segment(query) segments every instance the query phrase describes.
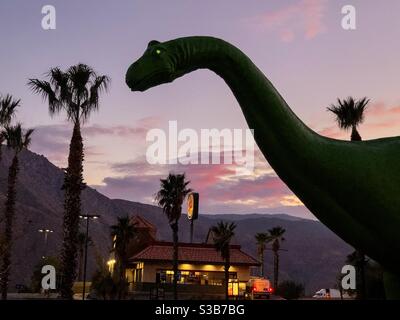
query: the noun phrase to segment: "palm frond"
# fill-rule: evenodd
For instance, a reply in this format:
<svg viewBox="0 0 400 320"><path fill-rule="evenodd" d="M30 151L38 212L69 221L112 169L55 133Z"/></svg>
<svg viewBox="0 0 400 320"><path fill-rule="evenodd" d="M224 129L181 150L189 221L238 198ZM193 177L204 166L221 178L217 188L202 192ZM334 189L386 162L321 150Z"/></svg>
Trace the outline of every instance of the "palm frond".
<svg viewBox="0 0 400 320"><path fill-rule="evenodd" d="M136 225L131 222L131 218L128 216L123 217L117 217L117 224L110 226L110 234L113 239L115 248L118 255L120 259L126 259L126 249L128 245L129 241L135 237L137 232Z"/></svg>
<svg viewBox="0 0 400 320"><path fill-rule="evenodd" d="M99 96L102 91L106 91L110 81L109 77L104 75L98 76L94 70L89 66L85 64L80 63L70 67L64 72L58 67L51 68L47 74L48 80L29 79L28 84L31 89L34 93L39 94L46 100L48 100L50 114L53 115L65 108L67 115L67 119L75 123L80 121L85 122L89 117L91 112L98 109L99 105Z"/></svg>
<svg viewBox="0 0 400 320"><path fill-rule="evenodd" d="M263 233L258 233L255 235L255 239L258 244L263 244L267 242L269 238L269 237L268 233L261 232Z"/></svg>
<svg viewBox="0 0 400 320"><path fill-rule="evenodd" d="M66 109L67 114L67 118L68 120L73 122L74 123L79 122L80 118L80 110L79 106L75 103L74 102L70 102L70 103Z"/></svg>
<svg viewBox="0 0 400 320"><path fill-rule="evenodd" d="M87 86L90 84L90 79L97 76L92 68L85 64L80 63L70 67L67 71L68 77L71 84L71 88L73 92L73 97L75 102L80 102L82 103L89 98L89 94Z"/></svg>
<svg viewBox="0 0 400 320"><path fill-rule="evenodd" d="M55 90L54 90L58 97L59 101L65 104L68 104L72 102L72 97L68 74L62 71L59 67L57 67L50 69L48 73L48 76L50 80L50 83L54 86Z"/></svg>
<svg viewBox="0 0 400 320"><path fill-rule="evenodd" d="M8 94L4 97L0 97L0 125L4 126L9 124L15 114L16 110L20 105L20 99L15 99L9 94Z"/></svg>
<svg viewBox="0 0 400 320"><path fill-rule="evenodd" d="M16 125L10 126L6 126L4 130L2 131L2 135L6 141L8 147L13 149L17 152L20 152L23 148L27 148L30 144L31 140L31 136L34 131L33 129L29 129L25 131L23 129L21 123L17 123Z"/></svg>
<svg viewBox="0 0 400 320"><path fill-rule="evenodd" d="M232 222L230 223L222 221L219 221L216 226L211 227L212 236L213 236L214 245L216 249L216 250L220 252L223 259L226 259L229 255L229 248L231 240L235 234L234 230L236 229L236 224Z"/></svg>
<svg viewBox="0 0 400 320"><path fill-rule="evenodd" d="M49 112L51 116L52 116L60 112L63 106L61 101L57 98L56 92L53 89L50 83L50 82L37 79L29 79L28 84L33 93L38 94L42 96L43 100L47 100L49 105Z"/></svg>
<svg viewBox="0 0 400 320"><path fill-rule="evenodd" d="M179 218L181 214L182 204L185 198L193 190L187 187L190 181L186 181L185 174L174 174L170 173L166 179L160 179L160 190L156 193L155 199L159 206L163 208L163 212L165 213L169 220L171 224L176 222Z"/></svg>
<svg viewBox="0 0 400 320"><path fill-rule="evenodd" d="M28 148L31 143L32 139L31 137L34 132L34 129L27 129L23 135L22 143L21 144L22 148Z"/></svg>
<svg viewBox="0 0 400 320"><path fill-rule="evenodd" d="M327 110L335 114L338 125L341 129L347 130L351 128L356 127L364 121L364 115L368 102L369 104L369 100L365 97L357 101L353 97L349 97L346 99L342 100L338 98L336 106L334 104L327 108Z"/></svg>
<svg viewBox="0 0 400 320"><path fill-rule="evenodd" d="M81 118L84 123L87 120L91 112L98 110L100 93L107 90L111 79L107 76L103 75L104 76L96 76L91 82L89 90L89 96L82 104L81 109Z"/></svg>

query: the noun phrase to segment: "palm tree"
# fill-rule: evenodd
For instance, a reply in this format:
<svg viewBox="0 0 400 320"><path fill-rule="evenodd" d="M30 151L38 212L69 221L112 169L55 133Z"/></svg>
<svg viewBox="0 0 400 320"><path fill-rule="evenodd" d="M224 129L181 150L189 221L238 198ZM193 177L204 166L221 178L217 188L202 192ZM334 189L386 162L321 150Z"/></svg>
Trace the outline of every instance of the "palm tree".
<svg viewBox="0 0 400 320"><path fill-rule="evenodd" d="M166 179L160 179L161 184L160 189L157 193L155 199L160 207L162 207L163 211L167 217L173 233L173 273L174 271L173 283L174 299L177 300L178 263L178 223L181 216L183 202L185 198L192 190L186 186L191 182L185 180L185 174L174 174L170 173Z"/></svg>
<svg viewBox="0 0 400 320"><path fill-rule="evenodd" d="M257 248L259 259L260 263L261 262L260 270L260 274L263 278L264 276L264 271L265 273L264 266L264 255L266 244L267 243L269 239L269 235L266 233L258 233L255 235L255 239L257 243Z"/></svg>
<svg viewBox="0 0 400 320"><path fill-rule="evenodd" d="M9 148L13 149L14 153L11 165L10 164L8 175L8 182L7 195L5 205L5 226L2 262L0 271L1 277L0 281L2 298L3 300L7 299L8 284L10 272L11 260L11 251L13 232L13 225L15 214L16 188L17 179L19 168L19 154L23 149L28 147L31 141L31 136L34 130L30 129L24 131L22 128L20 123L14 126L7 126L2 133L6 141Z"/></svg>
<svg viewBox="0 0 400 320"><path fill-rule="evenodd" d="M339 128L346 130L351 129L351 141L362 141L361 137L357 130L357 126L364 121L364 113L370 100L365 97L357 101L353 97L349 97L343 101L337 98L337 105L332 105L326 109L335 114L336 118Z"/></svg>
<svg viewBox="0 0 400 320"><path fill-rule="evenodd" d="M285 239L283 235L286 231L285 229L279 226L278 226L269 230L269 235L268 242L272 242L272 249L274 256L274 287L275 291L278 287L279 277L279 254L280 246L283 241L285 241Z"/></svg>
<svg viewBox="0 0 400 320"><path fill-rule="evenodd" d="M228 288L229 282L230 255L230 243L234 235L234 231L236 227L236 224L232 222L230 223L221 221L217 223L217 225L212 227L211 230L215 247L218 252L220 252L221 256L224 261L224 271L225 275L224 279L225 291L225 297L227 301L229 298Z"/></svg>
<svg viewBox="0 0 400 320"><path fill-rule="evenodd" d="M120 286L118 295L119 299L121 299L125 291L122 284L126 282L126 276L125 274L128 261L128 254L127 250L129 243L136 235L136 230L135 225L131 223L131 220L129 216L124 217L118 217L118 224L111 226L111 237L113 238L116 257L117 257L118 269L118 274L119 282Z"/></svg>
<svg viewBox="0 0 400 320"><path fill-rule="evenodd" d="M73 132L69 148L68 166L65 170L64 182L63 187L65 193L64 202L63 238L62 257L62 273L63 281L61 287L61 293L63 298L72 299L72 287L76 277L77 257L77 248L79 228L79 216L81 213L81 193L85 186L83 179L83 163L84 157L83 142L81 132L81 125L89 119L91 113L99 108L99 96L102 91L107 90L110 80L107 76L103 75L99 76L92 68L84 64L77 64L69 68L64 72L57 67L50 70L47 75L50 81L35 79L30 79L28 84L33 92L40 95L48 101L50 115L58 114L63 109L67 115L67 119L73 123Z"/></svg>
<svg viewBox="0 0 400 320"><path fill-rule="evenodd" d="M356 285L357 285L356 289L357 299L361 299L362 300L366 298L366 278L365 271L368 261L363 253L359 250L355 250L355 251L348 255L346 259L346 263L347 263L354 266L357 270L356 275Z"/></svg>
<svg viewBox="0 0 400 320"><path fill-rule="evenodd" d="M10 123L16 111L16 108L20 105L20 100L15 100L11 95L7 94L4 98L0 94L0 131L4 130ZM4 235L0 233L0 258L1 260L5 249L5 242ZM0 133L0 164L2 159L2 149L5 138L2 131ZM4 218L0 216L0 224ZM1 279L1 273L0 276Z"/></svg>
<svg viewBox="0 0 400 320"><path fill-rule="evenodd" d="M9 125L16 111L16 108L19 107L20 101L20 99L16 100L10 95L8 94L4 97L0 97L0 130L2 130L7 126ZM2 145L4 142L5 138L1 133L0 136L0 163L2 159Z"/></svg>
<svg viewBox="0 0 400 320"><path fill-rule="evenodd" d="M78 276L78 281L82 281L83 273L83 267L85 250L86 238L87 236L85 232L79 232L78 237L78 247L79 257ZM93 242L89 235L87 239L88 240L88 244L89 246L93 245Z"/></svg>
<svg viewBox="0 0 400 320"><path fill-rule="evenodd" d="M362 139L356 127L364 121L364 113L370 100L365 97L357 101L355 101L353 97L348 97L347 100L341 101L338 97L338 104L327 108L329 111L333 112L336 116L336 120L338 124L339 128L346 130L350 128L352 129L351 136L351 141L361 141ZM361 250L356 250L355 254L358 258L359 263L357 263L358 269L357 273L361 276L359 280L361 287L357 291L358 298L362 300L365 296L365 262L366 260L365 255Z"/></svg>

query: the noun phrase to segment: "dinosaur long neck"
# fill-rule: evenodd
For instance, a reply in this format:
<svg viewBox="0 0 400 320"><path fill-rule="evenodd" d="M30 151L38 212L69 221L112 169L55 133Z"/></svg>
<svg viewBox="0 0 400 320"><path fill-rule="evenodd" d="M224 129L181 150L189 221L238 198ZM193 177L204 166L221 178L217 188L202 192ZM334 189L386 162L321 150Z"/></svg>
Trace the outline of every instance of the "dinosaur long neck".
<svg viewBox="0 0 400 320"><path fill-rule="evenodd" d="M333 154L341 153L342 144L336 141L328 139L317 134L307 127L292 111L271 83L243 52L223 40L207 37L190 37L170 41L176 49L177 57L177 65L181 71L181 75L203 68L210 69L223 78L234 94L240 106L250 128L254 130L255 141L265 157L278 175L312 212L319 213L318 218L329 225L335 230L342 230L342 224L350 227L344 231L345 238L351 238L351 232L357 232L367 237L367 230L358 225L339 207L335 203L331 195L335 190L330 190L332 183L339 175L335 173L340 167L349 172L341 174L344 182L350 175L350 166L346 164L334 166L331 160Z"/></svg>
<svg viewBox="0 0 400 320"><path fill-rule="evenodd" d="M400 193L400 187L396 179L400 171L398 160L400 156L400 140L396 138L359 142L347 142L322 137L305 126L290 109L284 100L260 70L240 50L221 40L208 37L187 37L165 43L175 50L176 66L180 72L179 76L203 68L210 69L223 78L232 91L241 107L249 127L254 129L255 140L264 155L279 176L287 185L319 219L352 245L362 250L393 272L397 272L400 261L399 257L391 258L393 252L400 250L400 246L392 241L398 234L400 199L394 196ZM383 250L377 239L383 239L392 245L387 251ZM386 213L385 219L375 218L379 212ZM369 206L364 205L368 199Z"/></svg>
<svg viewBox="0 0 400 320"><path fill-rule="evenodd" d="M307 158L313 157L311 142L312 138L318 136L304 125L290 109L278 92L264 75L242 51L222 40L209 37L189 37L171 41L176 51L177 59L176 63L182 75L196 70L205 68L213 71L223 78L234 94L243 112L249 127L254 130L255 140L263 153L267 155L267 159L280 175L279 169L282 164L282 158L292 162L293 156ZM280 174L286 174L286 170ZM295 163L300 164L300 160Z"/></svg>

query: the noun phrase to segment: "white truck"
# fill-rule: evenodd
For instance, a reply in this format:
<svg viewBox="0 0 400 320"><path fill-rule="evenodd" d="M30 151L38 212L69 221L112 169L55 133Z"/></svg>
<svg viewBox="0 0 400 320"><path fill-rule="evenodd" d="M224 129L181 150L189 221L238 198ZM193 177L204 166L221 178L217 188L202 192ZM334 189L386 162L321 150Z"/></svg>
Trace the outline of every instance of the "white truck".
<svg viewBox="0 0 400 320"><path fill-rule="evenodd" d="M351 297L346 293L344 292L341 296L340 290L336 289L328 288L326 289L321 289L314 294L313 298L318 299L348 299Z"/></svg>

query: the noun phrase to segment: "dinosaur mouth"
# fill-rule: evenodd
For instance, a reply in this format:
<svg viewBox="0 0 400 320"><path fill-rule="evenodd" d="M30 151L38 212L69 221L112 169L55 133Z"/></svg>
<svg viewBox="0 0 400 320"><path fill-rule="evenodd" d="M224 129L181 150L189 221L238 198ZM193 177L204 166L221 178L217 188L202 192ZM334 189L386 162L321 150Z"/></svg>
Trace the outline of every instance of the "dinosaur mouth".
<svg viewBox="0 0 400 320"><path fill-rule="evenodd" d="M150 88L167 82L171 82L169 72L165 71L157 71L141 79L127 81L127 84L131 91L140 91L142 92Z"/></svg>

